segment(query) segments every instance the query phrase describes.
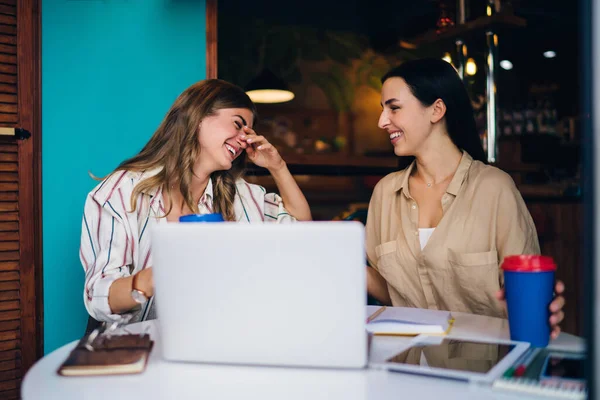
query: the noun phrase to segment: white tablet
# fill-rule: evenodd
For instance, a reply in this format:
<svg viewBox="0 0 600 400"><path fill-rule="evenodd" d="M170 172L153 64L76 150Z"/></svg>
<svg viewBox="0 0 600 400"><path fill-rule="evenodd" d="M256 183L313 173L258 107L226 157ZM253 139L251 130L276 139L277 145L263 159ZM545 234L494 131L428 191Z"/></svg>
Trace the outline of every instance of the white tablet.
<svg viewBox="0 0 600 400"><path fill-rule="evenodd" d="M405 348L383 362L371 365L373 367L378 367L393 371L455 379L470 382L491 383L499 377L519 360L520 356L530 347L530 343L507 341L479 341L470 339L430 337L417 337Z"/></svg>

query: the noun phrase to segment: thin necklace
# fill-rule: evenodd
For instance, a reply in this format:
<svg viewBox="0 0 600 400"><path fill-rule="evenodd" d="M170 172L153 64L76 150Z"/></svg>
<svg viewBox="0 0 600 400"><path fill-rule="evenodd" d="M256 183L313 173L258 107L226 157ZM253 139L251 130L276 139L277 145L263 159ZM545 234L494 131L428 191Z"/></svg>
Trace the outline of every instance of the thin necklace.
<svg viewBox="0 0 600 400"><path fill-rule="evenodd" d="M444 182L450 178L454 175L454 172L452 173L440 181L439 183L443 183ZM427 188L431 188L433 184L433 182L429 182L424 179L423 180L426 184Z"/></svg>

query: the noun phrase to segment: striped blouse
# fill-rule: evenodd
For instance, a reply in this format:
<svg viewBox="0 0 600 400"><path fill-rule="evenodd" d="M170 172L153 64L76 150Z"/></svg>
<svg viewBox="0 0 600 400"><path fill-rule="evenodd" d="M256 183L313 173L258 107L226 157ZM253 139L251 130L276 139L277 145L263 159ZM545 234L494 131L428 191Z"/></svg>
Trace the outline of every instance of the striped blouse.
<svg viewBox="0 0 600 400"><path fill-rule="evenodd" d="M136 200L137 204L136 211L130 212L130 200L134 187L140 182L158 173L160 169L144 172L118 171L107 178L89 193L85 203L80 248L80 257L85 273L84 302L89 315L100 321L110 321L119 320L121 315L112 313L108 303L108 293L112 282L121 277L126 277L152 265L149 231L153 225L167 223L161 188L141 193ZM294 222L295 218L288 214L284 208L281 197L273 193L267 194L264 188L239 179L236 183L236 193L234 203L234 210L237 221L241 223L268 222ZM213 186L210 180L198 204L201 215L212 211ZM132 309L132 322L147 317L149 301L143 309Z"/></svg>

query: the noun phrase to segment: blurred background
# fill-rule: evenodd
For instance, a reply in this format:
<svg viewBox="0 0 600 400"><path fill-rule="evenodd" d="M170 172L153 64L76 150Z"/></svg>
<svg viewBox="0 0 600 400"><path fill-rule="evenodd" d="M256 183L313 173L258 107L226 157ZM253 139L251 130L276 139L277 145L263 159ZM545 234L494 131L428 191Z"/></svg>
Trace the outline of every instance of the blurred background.
<svg viewBox="0 0 600 400"><path fill-rule="evenodd" d="M559 276L567 285L567 320L563 328L568 332L582 334L579 320L581 264L580 256L581 224L580 154L581 142L580 79L580 38L577 3L554 0L463 0L380 1L350 0L340 3L312 0L280 2L229 0L218 2L218 77L235 83L247 89L285 89L292 93L274 103L262 103L271 100L257 98L260 120L256 130L278 147L308 198L315 219L324 220L350 218L364 221L372 189L381 177L404 166L406 161L394 156L387 134L376 126L380 112L380 77L393 66L414 58L439 57L453 64L462 76L471 97L479 132L485 149L493 148L491 163L511 174L523 196L535 221L543 252L556 258L560 266ZM274 184L265 171L249 165L250 180L275 190ZM494 71L487 69L488 53L494 58ZM488 87L495 87L495 96L491 96ZM496 136L490 137L490 125Z"/></svg>

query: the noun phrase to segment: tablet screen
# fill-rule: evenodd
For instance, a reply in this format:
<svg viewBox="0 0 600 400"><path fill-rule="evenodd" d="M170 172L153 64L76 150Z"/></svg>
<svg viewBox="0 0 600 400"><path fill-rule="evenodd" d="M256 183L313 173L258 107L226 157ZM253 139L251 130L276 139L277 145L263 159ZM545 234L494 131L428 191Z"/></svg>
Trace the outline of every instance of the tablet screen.
<svg viewBox="0 0 600 400"><path fill-rule="evenodd" d="M486 343L452 339L444 339L441 344L418 344L402 352L387 360L387 362L408 365L419 365L442 369L454 370L485 374L501 361L516 346L507 344Z"/></svg>

